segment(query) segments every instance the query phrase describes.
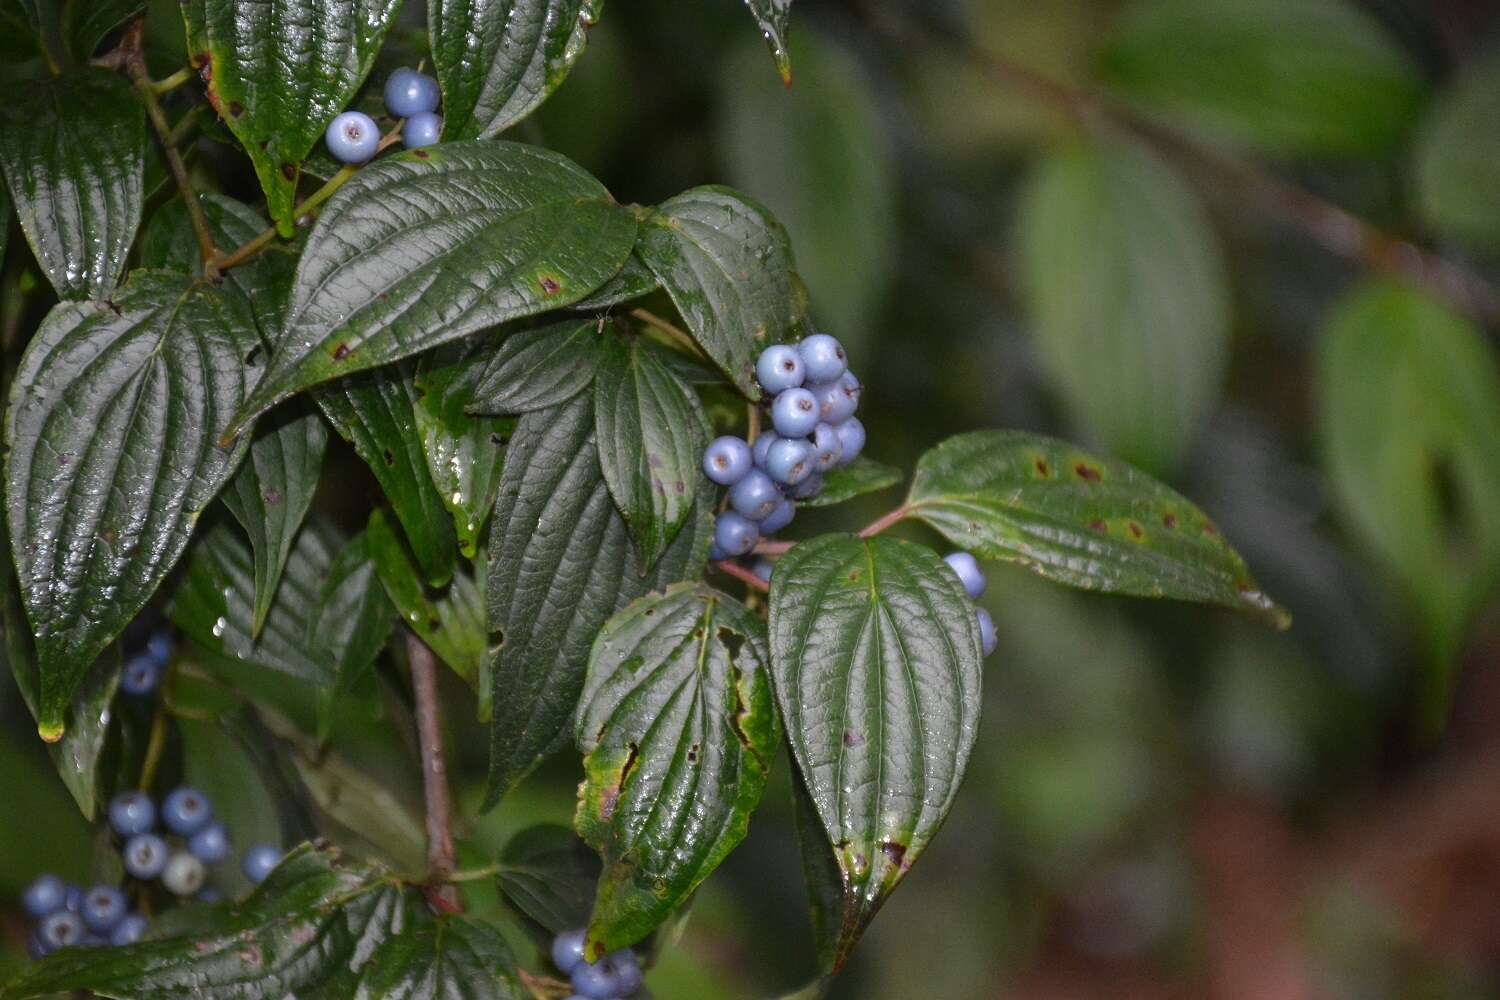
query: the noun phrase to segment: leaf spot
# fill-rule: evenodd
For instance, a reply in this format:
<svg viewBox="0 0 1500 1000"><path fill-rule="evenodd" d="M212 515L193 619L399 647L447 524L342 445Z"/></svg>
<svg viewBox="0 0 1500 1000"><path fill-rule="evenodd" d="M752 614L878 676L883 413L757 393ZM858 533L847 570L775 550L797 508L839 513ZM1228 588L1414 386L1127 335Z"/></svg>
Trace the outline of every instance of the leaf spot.
<svg viewBox="0 0 1500 1000"><path fill-rule="evenodd" d="M395 457L393 453L390 449L385 449L382 454L385 462L388 466L394 466L395 462Z"/></svg>
<svg viewBox="0 0 1500 1000"><path fill-rule="evenodd" d="M290 163L282 163L280 167L280 171L285 179L289 181L295 180L297 171L295 166Z"/></svg>
<svg viewBox="0 0 1500 1000"><path fill-rule="evenodd" d="M845 747L854 748L862 745L865 741L863 735L858 731L851 729L847 729L843 732L842 741Z"/></svg>
<svg viewBox="0 0 1500 1000"><path fill-rule="evenodd" d="M1075 474L1080 478L1087 481L1096 482L1101 479L1101 473L1099 469L1089 465L1084 462L1078 462L1074 468Z"/></svg>
<svg viewBox="0 0 1500 1000"><path fill-rule="evenodd" d="M1106 534L1108 530L1106 522L1101 519L1095 518L1089 522L1088 529L1101 534Z"/></svg>
<svg viewBox="0 0 1500 1000"><path fill-rule="evenodd" d="M1167 529L1176 529L1178 522L1176 515L1170 512L1163 515L1162 522Z"/></svg>
<svg viewBox="0 0 1500 1000"><path fill-rule="evenodd" d="M561 289L559 282L553 277L549 275L544 275L539 280L542 290L548 295L553 295L558 293Z"/></svg>
<svg viewBox="0 0 1500 1000"><path fill-rule="evenodd" d="M1136 521L1130 521L1128 524L1128 529L1132 537L1139 540L1143 537L1143 529Z"/></svg>
<svg viewBox="0 0 1500 1000"><path fill-rule="evenodd" d="M1046 460L1042 458L1037 458L1034 463L1035 470L1040 477L1044 479L1050 478L1051 473L1050 468Z"/></svg>
<svg viewBox="0 0 1500 1000"><path fill-rule="evenodd" d="M352 351L345 342L341 342L336 345L332 355L334 361L343 361Z"/></svg>

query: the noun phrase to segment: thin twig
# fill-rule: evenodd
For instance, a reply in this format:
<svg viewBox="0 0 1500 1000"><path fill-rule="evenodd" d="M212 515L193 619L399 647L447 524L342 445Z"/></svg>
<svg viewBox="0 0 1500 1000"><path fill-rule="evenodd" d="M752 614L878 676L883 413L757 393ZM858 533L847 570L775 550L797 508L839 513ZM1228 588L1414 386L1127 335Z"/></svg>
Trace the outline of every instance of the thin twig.
<svg viewBox="0 0 1500 1000"><path fill-rule="evenodd" d="M413 633L407 632L407 644L423 779L427 840L427 873L430 884L435 886L446 881L456 869L455 850L451 829L452 807L444 751L441 712L437 691L437 664L433 652ZM450 886L443 886L428 895L442 909L444 902L456 907L457 897Z"/></svg>
<svg viewBox="0 0 1500 1000"><path fill-rule="evenodd" d="M184 67L159 81L152 81L151 88L156 95L166 94L183 85L197 76L197 72L190 67Z"/></svg>
<svg viewBox="0 0 1500 1000"><path fill-rule="evenodd" d="M876 519L859 532L859 537L865 539L875 536L905 518L910 512L910 508L903 504Z"/></svg>
<svg viewBox="0 0 1500 1000"><path fill-rule="evenodd" d="M138 789L143 792L149 792L153 784L165 746L167 734L167 714L163 707L158 706L153 715L147 746L138 782Z"/></svg>
<svg viewBox="0 0 1500 1000"><path fill-rule="evenodd" d="M166 162L186 205L204 264L205 276L211 280L218 276L213 263L217 253L212 234L182 158L170 140L173 131L161 107L145 62L142 40L144 17L140 16L133 21L123 36L119 47L124 68L145 107L147 116L162 146Z"/></svg>
<svg viewBox="0 0 1500 1000"><path fill-rule="evenodd" d="M895 22L871 9L869 21L891 43L908 51L915 40L925 40L955 52L991 79L1059 111L1085 128L1112 128L1132 135L1187 166L1212 176L1237 190L1251 209L1273 215L1304 234L1326 250L1376 272L1391 275L1421 287L1483 323L1500 323L1500 291L1477 271L1381 229L1316 194L1261 167L1139 113L1096 92L1062 83L978 44L961 33L930 23Z"/></svg>
<svg viewBox="0 0 1500 1000"><path fill-rule="evenodd" d="M729 560L724 560L713 564L716 569L745 583L752 588L764 592L769 592L769 584L749 569Z"/></svg>
<svg viewBox="0 0 1500 1000"><path fill-rule="evenodd" d="M180 146L185 138L192 133L197 126L198 120L209 105L205 103L196 105L187 111L172 128L166 140L167 144L173 147Z"/></svg>
<svg viewBox="0 0 1500 1000"><path fill-rule="evenodd" d="M643 308L636 308L631 310L630 315L635 318L657 329L682 346L689 352L698 357L703 357L704 353L695 340L685 331L670 322Z"/></svg>
<svg viewBox="0 0 1500 1000"><path fill-rule="evenodd" d="M783 555L791 549L796 543L791 541L763 539L757 543L753 550L756 555L778 556Z"/></svg>

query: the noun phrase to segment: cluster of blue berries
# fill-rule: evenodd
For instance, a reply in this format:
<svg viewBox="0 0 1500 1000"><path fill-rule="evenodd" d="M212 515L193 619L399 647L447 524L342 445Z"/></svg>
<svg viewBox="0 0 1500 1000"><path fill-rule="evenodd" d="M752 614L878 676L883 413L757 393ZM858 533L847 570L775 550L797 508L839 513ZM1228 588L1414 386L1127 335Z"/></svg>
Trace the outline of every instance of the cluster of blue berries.
<svg viewBox="0 0 1500 1000"><path fill-rule="evenodd" d="M976 600L981 596L986 588L987 582L976 559L967 551L956 551L944 557L944 561L953 569L970 597ZM980 632L982 652L984 656L989 656L997 646L997 635L995 625L991 615L985 608L976 607L976 616Z"/></svg>
<svg viewBox="0 0 1500 1000"><path fill-rule="evenodd" d="M120 839L124 871L141 882L159 881L171 895L208 902L218 898L206 885L209 866L224 862L232 851L225 827L213 820L213 807L207 796L190 787L178 787L157 804L144 792L123 792L111 801L108 811L109 826ZM126 894L115 886L97 885L85 892L51 874L40 875L24 893L23 908L38 921L31 942L33 955L40 957L62 947L77 945L126 945L138 940L146 927L145 917L129 910ZM253 882L261 882L280 861L283 853L271 845L256 845L242 857L242 871Z"/></svg>
<svg viewBox="0 0 1500 1000"><path fill-rule="evenodd" d="M551 952L554 963L562 973L570 978L573 994L567 1000L621 1000L636 993L642 985L643 975L638 959L633 950L628 948L613 952L593 963L585 961L586 930L578 929L561 933L554 939Z"/></svg>
<svg viewBox="0 0 1500 1000"><path fill-rule="evenodd" d="M860 381L848 370L845 352L837 340L826 334L813 334L796 345L773 345L761 353L756 365L757 380L770 398L769 413L772 429L760 434L751 445L739 437L725 436L715 439L704 452L703 471L713 481L728 488L729 508L717 518L711 557L716 561L749 553L760 539L783 529L793 518L796 500L809 498L821 491L824 473L853 461L865 447L865 428L855 415L861 391Z"/></svg>
<svg viewBox="0 0 1500 1000"><path fill-rule="evenodd" d="M442 118L435 113L440 101L439 84L431 76L403 67L390 75L384 89L384 99L387 110L393 117L405 120L402 130L402 140L405 147L414 149L435 144L441 134ZM325 142L331 155L342 163L363 163L372 158L379 148L380 132L378 125L369 115L358 111L346 111L335 117L329 124L325 133Z"/></svg>
<svg viewBox="0 0 1500 1000"><path fill-rule="evenodd" d="M159 628L151 633L143 648L127 658L122 671L119 687L126 694L139 697L150 695L157 689L170 660L172 644L171 638L165 629Z"/></svg>

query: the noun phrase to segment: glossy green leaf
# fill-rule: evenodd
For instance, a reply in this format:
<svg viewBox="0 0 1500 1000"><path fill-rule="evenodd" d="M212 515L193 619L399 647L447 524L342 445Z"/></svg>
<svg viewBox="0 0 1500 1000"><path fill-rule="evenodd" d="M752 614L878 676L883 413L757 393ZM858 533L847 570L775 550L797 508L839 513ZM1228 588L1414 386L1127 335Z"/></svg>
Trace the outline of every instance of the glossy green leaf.
<svg viewBox="0 0 1500 1000"><path fill-rule="evenodd" d="M784 84L789 86L791 82L791 61L787 42L790 23L790 11L792 0L744 0L762 36L769 46L779 74Z"/></svg>
<svg viewBox="0 0 1500 1000"><path fill-rule="evenodd" d="M747 40L726 63L722 80L721 157L728 181L767 205L790 234L800 272L807 279L815 314L837 334L853 358L862 355L894 283L891 276L898 246L895 149L885 134L880 89L864 74L852 51L828 34L800 31L793 49L798 67L797 85L789 91L765 70L763 50Z"/></svg>
<svg viewBox="0 0 1500 1000"><path fill-rule="evenodd" d="M1415 154L1416 203L1427 221L1441 233L1484 247L1500 246L1500 130L1493 127L1493 110L1500 102L1500 50L1469 63L1428 111L1420 131Z"/></svg>
<svg viewBox="0 0 1500 1000"><path fill-rule="evenodd" d="M344 110L368 72L400 0L282 0L276 3L244 3L237 0L183 0L189 57L208 83L208 98L250 157L267 200L269 212L284 236L292 235L294 203L301 165L333 117Z"/></svg>
<svg viewBox="0 0 1500 1000"><path fill-rule="evenodd" d="M793 255L786 232L764 207L744 195L724 187L700 187L689 190L663 203L642 222L637 252L665 288L699 344L750 400L759 399L761 393L754 377L754 363L761 350L770 344L797 339L803 324L803 305L793 269Z"/></svg>
<svg viewBox="0 0 1500 1000"><path fill-rule="evenodd" d="M286 560L311 504L318 483L327 442L327 427L317 412L305 407L289 407L269 415L255 430L246 459L224 490L223 501L248 535L254 556L255 596L251 635L259 635L274 598Z"/></svg>
<svg viewBox="0 0 1500 1000"><path fill-rule="evenodd" d="M589 918L601 869L600 858L568 827L556 824L539 824L522 830L509 840L501 854L497 885L506 903L549 936L586 925Z"/></svg>
<svg viewBox="0 0 1500 1000"><path fill-rule="evenodd" d="M457 552L452 520L431 478L415 414L417 399L412 365L402 364L344 379L316 393L320 407L341 436L352 445L371 470L393 508L429 584L442 585L451 574Z"/></svg>
<svg viewBox="0 0 1500 1000"><path fill-rule="evenodd" d="M1392 146L1410 126L1425 89L1415 66L1377 19L1350 0L1139 0L1126 9L1104 51L1101 63L1107 76L1119 89L1150 107L1181 118L1215 134L1280 154L1348 154L1378 151Z"/></svg>
<svg viewBox="0 0 1500 1000"><path fill-rule="evenodd" d="M1323 334L1319 368L1322 431L1329 474L1340 508L1361 542L1404 589L1415 608L1433 673L1424 691L1423 709L1434 724L1446 714L1454 658L1458 655L1468 621L1500 580L1500 375L1483 337L1466 319L1408 287L1375 282L1358 289L1337 308Z"/></svg>
<svg viewBox="0 0 1500 1000"><path fill-rule="evenodd" d="M810 507L831 506L859 496L887 489L901 482L904 477L900 469L860 456L853 462L824 474L822 490L814 497L798 501L799 506Z"/></svg>
<svg viewBox="0 0 1500 1000"><path fill-rule="evenodd" d="M590 310L594 311L605 310L622 303L643 297L657 290L660 286L655 276L638 254L632 253L626 260L620 271L596 291L575 303L569 308L579 311Z"/></svg>
<svg viewBox="0 0 1500 1000"><path fill-rule="evenodd" d="M740 603L705 584L685 582L636 600L608 621L594 642L576 724L576 740L585 757L575 825L582 837L602 855L604 866L589 924L589 944L600 954L637 943L676 910L744 837L761 796L781 736L768 674L764 624Z"/></svg>
<svg viewBox="0 0 1500 1000"><path fill-rule="evenodd" d="M114 304L62 303L49 313L23 356L16 374L6 426L8 512L14 554L40 661L40 729L49 740L61 735L65 708L76 685L94 659L144 605L183 552L198 516L231 475L245 449L221 450L214 442L255 376L243 359L257 344L252 322L233 297L176 275L141 272L116 295Z"/></svg>
<svg viewBox="0 0 1500 1000"><path fill-rule="evenodd" d="M1051 580L1087 590L1211 603L1242 611L1283 629L1290 624L1290 615L1259 588L1245 564L1204 513L1173 490L1123 462L1101 459L1051 437L1015 431L981 431L954 436L925 454L918 463L906 504L910 516L925 521L955 543L980 557L1017 563Z"/></svg>
<svg viewBox="0 0 1500 1000"><path fill-rule="evenodd" d="M433 0L428 7L429 31L435 68L443 94L444 139L493 138L533 112L563 81L585 48L590 27L598 20L604 0Z"/></svg>
<svg viewBox="0 0 1500 1000"><path fill-rule="evenodd" d="M791 750L839 870L842 885L836 935L824 954L827 968L839 969L875 912L921 854L951 807L976 737L980 700L981 665L978 628L972 602L956 576L931 549L900 539L826 535L796 545L780 560L771 581L769 631L774 686Z"/></svg>
<svg viewBox="0 0 1500 1000"><path fill-rule="evenodd" d="M500 931L484 923L453 915L417 921L417 925L391 937L377 948L362 972L352 1000L520 1000L531 996L516 979L516 960Z"/></svg>
<svg viewBox="0 0 1500 1000"><path fill-rule="evenodd" d="M514 420L472 414L467 410L485 370L478 364L489 357L488 344L473 339L442 346L419 359L414 383L417 393L414 415L431 480L453 519L460 553L472 560L478 551L479 536L488 519L497 490L505 443L514 426Z"/></svg>
<svg viewBox="0 0 1500 1000"><path fill-rule="evenodd" d="M321 587L309 618L308 633L311 653L315 660L331 665L334 680L319 702L318 736L321 742L329 737L333 713L342 699L359 686L370 673L392 630L394 610L378 577L367 537L362 533L345 545L333 562Z"/></svg>
<svg viewBox="0 0 1500 1000"><path fill-rule="evenodd" d="M240 417L244 420L303 388L343 375L391 362L513 319L566 306L599 287L619 270L636 238L635 216L615 204L600 183L566 158L538 147L499 141L445 143L382 160L358 172L328 203L309 237L298 266L283 333L267 375Z"/></svg>
<svg viewBox="0 0 1500 1000"><path fill-rule="evenodd" d="M643 569L653 565L691 515L701 474L701 457L708 440L708 425L697 396L634 337L626 344L612 338L599 362L594 384L595 427L603 476L639 548Z"/></svg>
<svg viewBox="0 0 1500 1000"><path fill-rule="evenodd" d="M103 69L89 68L32 83L10 98L0 116L0 161L28 243L61 299L105 299L114 291L141 218L146 137L144 111L130 87L120 75Z"/></svg>
<svg viewBox="0 0 1500 1000"><path fill-rule="evenodd" d="M1075 424L1110 452L1158 472L1172 468L1192 443L1218 399L1228 361L1230 324L1227 278L1219 246L1197 197L1168 165L1140 149L1122 145L1096 145L1055 154L1044 161L1023 194L1019 235L1025 296L1042 365L1065 402Z"/></svg>
<svg viewBox="0 0 1500 1000"><path fill-rule="evenodd" d="M371 513L365 535L377 575L401 618L434 652L470 685L477 685L486 638L483 596L476 578L461 566L457 567L448 583L439 588L426 588L406 546L379 509Z"/></svg>
<svg viewBox="0 0 1500 1000"><path fill-rule="evenodd" d="M66 0L62 13L61 26L65 42L75 58L84 61L90 58L104 37L131 17L145 9L147 0Z"/></svg>
<svg viewBox="0 0 1500 1000"><path fill-rule="evenodd" d="M145 267L167 269L190 275L202 274L202 256L185 202L177 196L156 210L145 227L141 242L141 264ZM252 207L228 197L213 193L203 193L198 200L210 231L223 250L241 245L259 234L267 226L264 218ZM235 279L244 273L245 267L230 270L229 277Z"/></svg>
<svg viewBox="0 0 1500 1000"><path fill-rule="evenodd" d="M519 413L552 407L567 400L590 384L604 343L601 324L593 318L568 320L510 334L489 356L481 377L474 390L470 408L480 413Z"/></svg>
<svg viewBox="0 0 1500 1000"><path fill-rule="evenodd" d="M326 847L305 845L293 851L244 902L200 909L183 934L122 947L65 949L35 965L5 989L5 998L15 1000L83 990L122 1000L174 1000L209 996L275 1000L289 996L312 997L352 970L361 969L381 943L404 930L409 920L405 890L385 871L341 857Z"/></svg>
<svg viewBox="0 0 1500 1000"><path fill-rule="evenodd" d="M334 663L313 651L310 623L338 547L333 531L321 522L311 522L297 534L263 629L252 636L252 621L256 591L253 558L249 547L235 528L225 521L210 525L194 543L185 573L172 598L170 614L174 623L200 647L219 656L294 677L322 688L334 683Z"/></svg>
<svg viewBox="0 0 1500 1000"><path fill-rule="evenodd" d="M592 394L583 393L553 408L525 413L511 439L491 527L486 600L494 696L488 802L492 804L542 760L567 744L591 646L604 622L633 599L677 581L698 578L704 570L711 531L712 496L705 479L700 483L696 511L653 568L644 573L624 520L616 510L601 471L595 437Z"/></svg>

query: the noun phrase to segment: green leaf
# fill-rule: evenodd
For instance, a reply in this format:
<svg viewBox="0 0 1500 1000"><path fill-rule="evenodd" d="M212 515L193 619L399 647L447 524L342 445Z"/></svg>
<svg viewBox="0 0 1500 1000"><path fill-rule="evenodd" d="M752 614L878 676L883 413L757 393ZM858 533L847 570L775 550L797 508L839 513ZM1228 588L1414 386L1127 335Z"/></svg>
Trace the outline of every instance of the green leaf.
<svg viewBox="0 0 1500 1000"><path fill-rule="evenodd" d="M145 267L167 269L194 276L201 274L203 269L202 255L185 201L176 196L155 211L144 230L141 243L141 264ZM266 228L266 222L256 210L246 204L216 193L202 193L198 199L210 231L223 250L248 242ZM227 273L232 280L245 272L242 266Z"/></svg>
<svg viewBox="0 0 1500 1000"><path fill-rule="evenodd" d="M456 568L449 582L441 588L429 591L424 585L407 547L394 531L381 510L371 513L365 534L378 577L403 621L446 663L471 686L477 685L486 638L483 596L474 576L461 566Z"/></svg>
<svg viewBox="0 0 1500 1000"><path fill-rule="evenodd" d="M613 504L599 464L592 395L585 392L551 409L530 412L522 416L509 446L491 529L486 595L494 696L488 805L492 804L547 756L568 744L591 644L608 618L635 598L679 580L697 579L704 570L712 527L712 493L704 479L699 485L696 510L652 570L644 573L626 525Z"/></svg>
<svg viewBox="0 0 1500 1000"><path fill-rule="evenodd" d="M40 664L40 730L48 740L62 735L62 714L77 683L100 652L141 609L181 555L198 516L231 475L245 448L223 451L213 443L255 376L243 359L257 345L252 321L233 297L180 276L141 271L117 295L113 304L62 303L49 313L19 362L7 420L7 503L12 545Z"/></svg>
<svg viewBox="0 0 1500 1000"><path fill-rule="evenodd" d="M11 97L0 120L0 161L26 237L41 267L62 299L105 299L114 291L141 218L146 135L143 109L129 86L119 75L103 69L91 68L33 82Z"/></svg>
<svg viewBox="0 0 1500 1000"><path fill-rule="evenodd" d="M331 665L334 679L319 702L318 735L320 741L326 741L330 735L333 713L339 702L357 687L367 677L391 633L394 611L377 576L368 538L362 532L345 545L332 564L319 592L308 622L310 650L314 659Z"/></svg>
<svg viewBox="0 0 1500 1000"><path fill-rule="evenodd" d="M414 385L417 393L414 415L429 473L438 494L452 515L460 552L470 560L476 556L480 534L487 521L497 490L505 443L514 427L514 420L472 415L466 410L485 371L480 363L489 357L486 343L473 339L440 347L419 359Z"/></svg>
<svg viewBox="0 0 1500 1000"><path fill-rule="evenodd" d="M605 624L594 644L576 721L576 740L585 757L575 827L605 861L589 926L589 942L598 955L637 943L679 907L746 835L750 817L759 803L780 735L766 663L765 630L761 620L732 598L701 583L684 582L634 601Z"/></svg>
<svg viewBox="0 0 1500 1000"><path fill-rule="evenodd" d="M327 427L316 412L305 407L289 408L271 415L256 428L247 457L224 491L223 501L248 535L254 557L255 596L251 635L259 635L276 593L285 562L311 504L320 474L327 442Z"/></svg>
<svg viewBox="0 0 1500 1000"><path fill-rule="evenodd" d="M792 77L790 56L787 41L790 22L790 11L792 0L744 0L761 34L769 46L783 84L790 86Z"/></svg>
<svg viewBox="0 0 1500 1000"><path fill-rule="evenodd" d="M7 1000L17 1000L82 989L123 1000L173 1000L209 996L272 1000L288 996L310 996L339 977L363 966L381 943L403 930L408 920L408 906L402 886L382 870L338 856L326 847L305 845L293 851L244 902L200 909L190 933L114 948L67 948L36 964L6 989Z"/></svg>
<svg viewBox="0 0 1500 1000"><path fill-rule="evenodd" d="M1416 67L1376 19L1348 0L1138 0L1124 13L1102 55L1104 74L1122 91L1150 107L1184 119L1212 133L1277 154L1351 154L1377 152L1395 144L1410 125L1425 90Z"/></svg>
<svg viewBox="0 0 1500 1000"><path fill-rule="evenodd" d="M360 171L326 204L299 261L282 337L265 378L241 414L241 423L288 395L326 380L391 362L513 319L566 306L599 287L619 270L635 239L635 216L615 204L600 183L566 158L537 147L499 141L449 143L384 159Z"/></svg>
<svg viewBox="0 0 1500 1000"><path fill-rule="evenodd" d="M599 363L594 385L595 427L603 476L641 552L642 570L651 568L691 515L701 474L701 457L708 439L708 425L697 396L634 337L626 344L612 338Z"/></svg>
<svg viewBox="0 0 1500 1000"><path fill-rule="evenodd" d="M529 115L561 84L586 47L589 29L598 21L604 0L434 0L428 6L429 28L434 65L443 93L444 139L493 138Z"/></svg>
<svg viewBox="0 0 1500 1000"><path fill-rule="evenodd" d="M388 939L376 950L361 973L354 1000L521 1000L531 995L523 990L515 978L516 959L499 931L486 924L456 916L439 916Z"/></svg>
<svg viewBox="0 0 1500 1000"><path fill-rule="evenodd" d="M1195 195L1169 166L1139 148L1117 144L1088 146L1049 156L1036 172L1023 194L1019 230L1024 291L1043 368L1062 396L1075 423L1110 452L1155 471L1169 471L1192 443L1217 401L1229 358L1230 323L1227 279L1217 240Z"/></svg>
<svg viewBox="0 0 1500 1000"><path fill-rule="evenodd" d="M351 443L373 472L403 528L428 582L437 587L450 577L455 559L456 543L452 521L429 473L415 414L417 396L411 364L402 364L344 379L316 393L317 402L340 435Z"/></svg>
<svg viewBox="0 0 1500 1000"><path fill-rule="evenodd" d="M637 252L655 274L700 345L750 400L761 398L753 365L761 349L774 343L796 339L802 327L803 304L797 291L791 246L785 231L762 205L739 193L724 187L696 187L661 204L642 223Z"/></svg>
<svg viewBox="0 0 1500 1000"><path fill-rule="evenodd" d="M853 357L860 354L879 318L877 312L890 293L898 240L894 149L884 132L879 89L863 73L851 50L827 34L803 31L794 47L798 71L797 85L789 92L765 71L763 51L747 40L725 64L722 87L721 157L730 182L765 203L789 232L800 271L813 291L812 303L821 321L836 330Z"/></svg>
<svg viewBox="0 0 1500 1000"><path fill-rule="evenodd" d="M298 842L310 832L311 818L292 781L280 772L274 752L266 744L271 738L249 709L241 709L214 720L200 720L179 715L172 721L181 742L182 780L206 794L214 803L214 818L229 830L237 844ZM237 877L221 870L214 878L219 891L231 891L240 883Z"/></svg>
<svg viewBox="0 0 1500 1000"><path fill-rule="evenodd" d="M824 954L827 968L841 968L868 922L923 851L952 805L976 736L980 699L981 666L978 627L971 601L956 576L932 550L903 540L828 534L794 546L778 564L771 583L769 631L774 685L790 747L839 870L842 885L836 935Z"/></svg>
<svg viewBox="0 0 1500 1000"><path fill-rule="evenodd" d="M570 308L577 311L602 311L619 304L646 296L661 287L655 276L638 254L632 253L626 259L620 271L606 283L589 295L573 304Z"/></svg>
<svg viewBox="0 0 1500 1000"><path fill-rule="evenodd" d="M294 203L301 165L333 117L344 110L368 72L400 0L286 0L272 4L247 4L234 0L183 0L189 58L208 82L208 98L250 157L266 197L270 215L284 236L292 236Z"/></svg>
<svg viewBox="0 0 1500 1000"><path fill-rule="evenodd" d="M831 506L865 494L881 491L901 482L904 477L900 469L874 461L861 455L848 465L836 468L824 474L822 490L812 498L798 501L800 506L809 507Z"/></svg>
<svg viewBox="0 0 1500 1000"><path fill-rule="evenodd" d="M600 858L570 828L557 824L539 824L522 830L511 838L501 854L497 885L506 903L524 918L540 927L548 936L586 925L589 919L601 870Z"/></svg>
<svg viewBox="0 0 1500 1000"><path fill-rule="evenodd" d="M81 61L88 60L105 36L146 7L146 0L67 0L62 17L62 30L65 42L75 58Z"/></svg>
<svg viewBox="0 0 1500 1000"><path fill-rule="evenodd" d="M210 525L194 543L186 571L172 598L170 614L175 624L198 645L215 655L294 677L322 688L335 682L333 662L313 653L310 621L333 562L337 541L331 528L315 520L297 534L263 629L252 636L252 619L256 593L253 561L249 546L227 521Z"/></svg>
<svg viewBox="0 0 1500 1000"><path fill-rule="evenodd" d="M1423 633L1431 674L1424 688L1422 709L1428 722L1439 725L1447 713L1454 665L1470 618L1500 580L1500 376L1482 334L1465 319L1415 290L1390 283L1370 283L1356 290L1336 309L1323 333L1318 372L1322 398L1320 417L1328 470L1337 501L1356 536L1406 592Z"/></svg>
<svg viewBox="0 0 1500 1000"><path fill-rule="evenodd" d="M470 409L483 413L519 413L552 407L567 400L590 384L604 343L601 324L592 318L581 320L573 319L517 332L507 337L489 357L470 403Z"/></svg>
<svg viewBox="0 0 1500 1000"><path fill-rule="evenodd" d="M930 524L954 543L984 558L1017 563L1050 580L1088 590L1145 597L1162 597L1216 604L1251 614L1281 629L1290 625L1290 615L1260 590L1245 564L1204 513L1173 490L1124 463L1096 457L1058 439L1018 431L981 431L954 436L925 454L918 462L906 504L909 515Z"/></svg>
<svg viewBox="0 0 1500 1000"><path fill-rule="evenodd" d="M1500 50L1495 50L1467 65L1449 89L1442 93L1424 119L1415 150L1415 174L1417 205L1428 222L1442 233L1484 248L1500 245L1500 131L1493 127L1492 114L1500 99Z"/></svg>

